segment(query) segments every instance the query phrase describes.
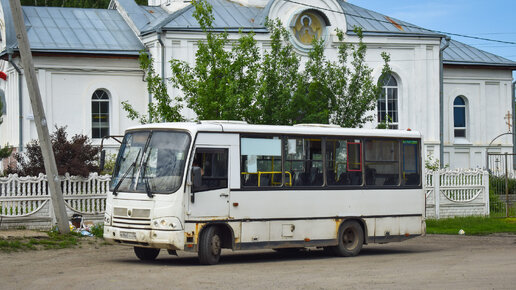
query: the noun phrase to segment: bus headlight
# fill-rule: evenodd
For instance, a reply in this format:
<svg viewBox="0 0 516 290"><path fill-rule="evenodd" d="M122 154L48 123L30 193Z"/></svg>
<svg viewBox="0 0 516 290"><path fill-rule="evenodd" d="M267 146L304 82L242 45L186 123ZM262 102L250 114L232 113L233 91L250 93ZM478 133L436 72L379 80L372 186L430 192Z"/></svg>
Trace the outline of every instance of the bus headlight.
<svg viewBox="0 0 516 290"><path fill-rule="evenodd" d="M156 218L151 221L151 225L152 229L167 230L178 230L182 229L181 223L180 222L178 218L174 217L162 217L160 218Z"/></svg>
<svg viewBox="0 0 516 290"><path fill-rule="evenodd" d="M111 217L110 215L106 213L104 216L104 225L111 226Z"/></svg>

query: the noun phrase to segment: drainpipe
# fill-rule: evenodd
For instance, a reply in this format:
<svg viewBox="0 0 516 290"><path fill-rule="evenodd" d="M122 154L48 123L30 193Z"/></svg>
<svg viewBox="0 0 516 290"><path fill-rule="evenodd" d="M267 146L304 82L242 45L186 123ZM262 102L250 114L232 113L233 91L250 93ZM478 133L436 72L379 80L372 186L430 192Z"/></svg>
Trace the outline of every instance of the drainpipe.
<svg viewBox="0 0 516 290"><path fill-rule="evenodd" d="M22 73L20 69L15 63L12 58L13 53L12 49L8 49L8 61L14 68L17 71L18 75L18 88L19 110L19 147L18 151L20 154L23 150L23 111L22 84Z"/></svg>
<svg viewBox="0 0 516 290"><path fill-rule="evenodd" d="M451 38L448 36L446 36L444 45L440 48L439 55L440 70L439 73L440 90L439 94L439 107L440 105L439 111L440 141L440 168L444 168L444 103L443 80L443 53L445 49L449 46Z"/></svg>
<svg viewBox="0 0 516 290"><path fill-rule="evenodd" d="M516 108L515 110L516 104L516 100L513 98L516 98L516 92L513 90L516 90L516 81L512 81L512 97L511 101L512 111L512 133L513 131L512 138L512 153L516 153L516 134L514 134L516 131L513 126L516 124ZM512 154L512 165L513 169L516 169L516 154Z"/></svg>
<svg viewBox="0 0 516 290"><path fill-rule="evenodd" d="M161 76L163 85L165 85L165 63L164 65L165 59L165 46L162 40L162 34L163 32L161 28L158 28L156 31L157 35L157 39L160 44L161 50ZM149 104L152 100L152 96L148 96L150 97L149 102ZM150 120L150 116L149 114L149 118Z"/></svg>

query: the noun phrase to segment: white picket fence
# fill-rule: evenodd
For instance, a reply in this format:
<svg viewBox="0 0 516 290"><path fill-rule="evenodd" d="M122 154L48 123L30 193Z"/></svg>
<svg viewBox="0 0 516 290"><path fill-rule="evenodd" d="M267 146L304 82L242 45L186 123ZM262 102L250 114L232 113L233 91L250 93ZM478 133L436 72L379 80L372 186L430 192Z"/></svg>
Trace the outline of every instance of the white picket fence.
<svg viewBox="0 0 516 290"><path fill-rule="evenodd" d="M426 217L431 218L437 218L472 215L489 215L489 176L487 171L478 170L454 171L441 170L443 171L430 171L425 174L424 187L426 198ZM19 227L34 229L49 229L56 223L51 200L49 195L46 176L42 174L36 177L20 177L16 175L10 175L6 177L0 177L0 229ZM69 218L74 214L81 214L85 220L90 220L96 222L102 222L110 179L108 175L100 176L96 173L93 173L87 178L66 175L61 178L61 186Z"/></svg>
<svg viewBox="0 0 516 290"><path fill-rule="evenodd" d="M426 199L426 214L427 218L442 218L458 216L483 215L489 215L489 172L478 169L476 170L456 170L452 171L448 170L430 171L425 174L425 184L424 184Z"/></svg>
<svg viewBox="0 0 516 290"><path fill-rule="evenodd" d="M50 229L56 222L51 199L49 194L46 175L41 174L36 177L20 177L16 175L12 175L0 178L0 229L22 227L33 229ZM70 217L74 214L81 214L85 220L90 220L96 222L102 222L105 209L106 198L109 186L110 176L100 176L96 173L91 173L88 178L65 175L60 178L67 213Z"/></svg>

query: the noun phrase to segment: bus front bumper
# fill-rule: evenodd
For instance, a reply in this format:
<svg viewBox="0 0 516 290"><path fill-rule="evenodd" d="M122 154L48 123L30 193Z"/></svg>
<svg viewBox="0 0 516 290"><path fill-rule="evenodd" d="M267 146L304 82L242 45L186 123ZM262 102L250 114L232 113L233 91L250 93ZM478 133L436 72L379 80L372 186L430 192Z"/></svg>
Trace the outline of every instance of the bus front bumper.
<svg viewBox="0 0 516 290"><path fill-rule="evenodd" d="M119 228L111 226L105 226L103 236L107 243L120 244L130 246L134 246L154 248L160 248L174 250L184 250L184 231L182 230L175 231L165 230L130 229L124 228Z"/></svg>

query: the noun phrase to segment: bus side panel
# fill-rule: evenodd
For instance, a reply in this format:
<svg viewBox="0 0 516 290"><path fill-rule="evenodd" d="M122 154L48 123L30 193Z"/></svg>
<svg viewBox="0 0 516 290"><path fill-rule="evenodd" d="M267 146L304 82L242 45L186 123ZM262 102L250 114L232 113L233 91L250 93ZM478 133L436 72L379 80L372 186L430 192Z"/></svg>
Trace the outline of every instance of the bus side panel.
<svg viewBox="0 0 516 290"><path fill-rule="evenodd" d="M269 236L270 228L269 230L270 224L268 221L263 221L249 222L243 221L241 227L241 243L259 243L268 242L270 239L270 234Z"/></svg>
<svg viewBox="0 0 516 290"><path fill-rule="evenodd" d="M327 219L323 220L299 220L277 221L270 221L270 237L271 241L279 242L300 241L334 240L336 240L339 221L335 219Z"/></svg>
<svg viewBox="0 0 516 290"><path fill-rule="evenodd" d="M366 221L366 242L372 242L381 237L378 242L401 240L407 235L411 237L422 234L421 225L424 209L424 195L421 189L372 190L305 190L291 191L287 190L279 191L233 191L231 195L231 202L239 205L230 207L230 216L235 219L270 221L270 241L281 241L326 240L336 239L340 223L343 219L356 217ZM243 222L242 227L242 233L255 230L254 226L250 229L246 228L254 222Z"/></svg>
<svg viewBox="0 0 516 290"><path fill-rule="evenodd" d="M419 235L424 234L422 226L423 218L421 217L401 217L400 220L400 235L402 236L406 236Z"/></svg>
<svg viewBox="0 0 516 290"><path fill-rule="evenodd" d="M333 190L319 190L315 188L311 190L272 190L250 191L232 191L230 197L230 204L238 204L230 207L230 216L234 219L243 219L247 220L260 219L306 219L348 217L353 216L365 218L413 216L424 216L424 194L422 189L381 189L355 190L351 189Z"/></svg>
<svg viewBox="0 0 516 290"><path fill-rule="evenodd" d="M384 218L376 218L375 238L380 237L399 236L400 232L400 230L399 217L388 217Z"/></svg>

